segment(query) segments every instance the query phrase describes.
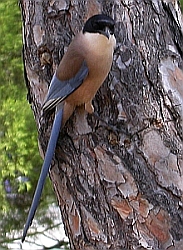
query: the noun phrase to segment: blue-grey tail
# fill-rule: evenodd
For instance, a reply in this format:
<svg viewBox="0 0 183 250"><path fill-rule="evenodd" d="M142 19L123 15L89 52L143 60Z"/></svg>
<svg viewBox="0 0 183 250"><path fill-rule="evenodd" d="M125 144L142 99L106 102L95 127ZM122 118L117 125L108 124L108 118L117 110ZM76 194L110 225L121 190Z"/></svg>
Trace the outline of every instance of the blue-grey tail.
<svg viewBox="0 0 183 250"><path fill-rule="evenodd" d="M54 121L51 133L50 139L48 144L46 153L40 176L38 182L34 196L26 223L23 231L22 242L24 242L28 230L31 225L40 200L40 199L44 185L53 157L55 150L61 126L63 113L63 107L56 112Z"/></svg>

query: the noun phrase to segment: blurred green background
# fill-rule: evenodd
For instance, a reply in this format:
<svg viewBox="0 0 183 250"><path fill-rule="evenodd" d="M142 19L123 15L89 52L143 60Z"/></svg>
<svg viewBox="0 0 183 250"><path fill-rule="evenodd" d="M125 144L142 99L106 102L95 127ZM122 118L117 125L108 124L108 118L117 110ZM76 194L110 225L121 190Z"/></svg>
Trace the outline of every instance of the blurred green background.
<svg viewBox="0 0 183 250"><path fill-rule="evenodd" d="M26 99L27 91L25 86L23 74L22 51L22 28L20 8L17 0L1 0L0 5L0 94L0 170L0 249L7 249L14 248L14 243L20 240L23 226L26 220L27 215L31 202L33 193L37 184L38 176L41 167L42 161L40 157L37 142L37 133L35 123L31 109ZM43 193L40 206L36 215L36 222L33 233L34 237L33 242L35 241L37 225L45 225L45 230L54 227L58 230L57 219L58 215L53 211L46 213L52 204L56 204L51 185L48 179ZM59 244L62 245L67 249L68 244L63 241ZM30 249L34 249L33 245ZM183 7L183 0L181 2Z"/></svg>

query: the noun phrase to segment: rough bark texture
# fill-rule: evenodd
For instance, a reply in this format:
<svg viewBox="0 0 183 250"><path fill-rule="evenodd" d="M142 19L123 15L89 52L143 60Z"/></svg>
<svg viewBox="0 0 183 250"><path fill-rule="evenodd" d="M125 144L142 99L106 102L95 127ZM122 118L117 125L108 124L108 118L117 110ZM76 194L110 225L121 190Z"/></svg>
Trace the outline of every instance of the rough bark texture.
<svg viewBox="0 0 183 250"><path fill-rule="evenodd" d="M183 243L183 134L182 126L183 108L183 27L179 7L176 1L144 0L121 1L99 0L74 1L64 0L37 0L33 1L21 0L24 28L24 53L25 73L27 78L28 96L32 107L39 132L39 141L43 152L45 152L53 119L53 115L46 120L42 118L41 108L51 77L71 39L81 28L85 20L92 15L101 12L108 14L116 20L116 30L117 46L112 70L108 78L98 92L93 102L95 110L95 114L82 117L77 109L60 134L54 161L50 175L60 208L66 232L69 238L72 249L116 249L171 249L181 250Z"/></svg>

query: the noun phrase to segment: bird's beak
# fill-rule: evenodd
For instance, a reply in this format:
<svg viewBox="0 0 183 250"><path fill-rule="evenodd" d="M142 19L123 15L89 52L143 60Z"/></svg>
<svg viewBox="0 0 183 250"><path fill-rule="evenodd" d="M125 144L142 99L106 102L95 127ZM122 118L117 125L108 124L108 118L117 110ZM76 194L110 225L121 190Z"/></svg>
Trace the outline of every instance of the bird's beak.
<svg viewBox="0 0 183 250"><path fill-rule="evenodd" d="M110 31L109 27L105 27L105 30L101 31L100 33L107 37L107 39L109 39L111 35L111 31Z"/></svg>
<svg viewBox="0 0 183 250"><path fill-rule="evenodd" d="M111 32L109 28L107 27L105 27L105 34L108 39L109 39L109 38L111 34Z"/></svg>

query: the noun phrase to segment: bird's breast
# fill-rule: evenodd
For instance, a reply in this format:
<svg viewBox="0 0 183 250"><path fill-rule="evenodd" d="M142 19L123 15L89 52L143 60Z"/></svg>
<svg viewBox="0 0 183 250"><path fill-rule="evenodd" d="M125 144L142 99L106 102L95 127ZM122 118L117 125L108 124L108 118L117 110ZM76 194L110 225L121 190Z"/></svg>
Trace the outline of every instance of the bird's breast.
<svg viewBox="0 0 183 250"><path fill-rule="evenodd" d="M87 60L87 65L89 69L89 73L88 75L79 88L72 93L66 100L76 106L78 106L91 101L94 97L97 91L100 87L106 78L110 70L112 62L112 56L107 55L109 56L100 55L102 56L97 56L95 57L91 60Z"/></svg>
<svg viewBox="0 0 183 250"><path fill-rule="evenodd" d="M107 39L104 35L87 33L82 37L81 44L83 45L77 48L83 49L79 52L83 55L82 56L86 62L89 70L89 74L78 89L73 92L69 97L67 97L66 101L75 106L78 106L91 101L94 97L97 91L104 81L108 74L110 70L112 64L114 47L115 45L111 35L111 39ZM79 37L77 42L79 43L80 41Z"/></svg>

